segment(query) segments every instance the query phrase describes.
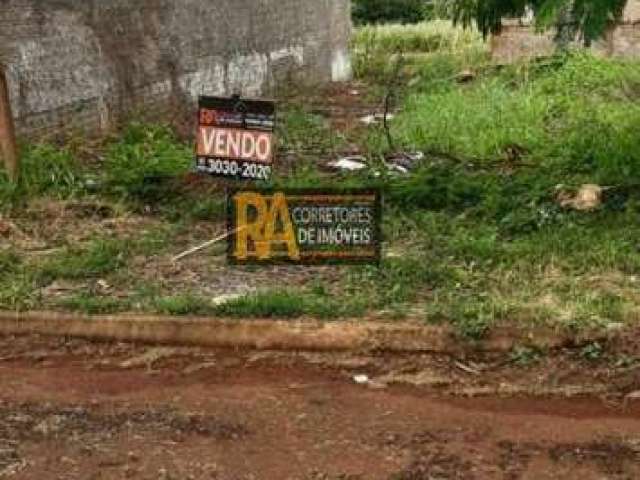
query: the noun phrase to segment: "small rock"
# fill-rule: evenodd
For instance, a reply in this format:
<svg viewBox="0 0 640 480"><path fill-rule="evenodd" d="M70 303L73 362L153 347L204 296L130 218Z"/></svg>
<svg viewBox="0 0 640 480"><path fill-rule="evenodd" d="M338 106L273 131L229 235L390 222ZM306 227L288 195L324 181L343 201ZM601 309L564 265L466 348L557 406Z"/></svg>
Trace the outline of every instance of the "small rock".
<svg viewBox="0 0 640 480"><path fill-rule="evenodd" d="M159 348L152 348L148 350L143 354L121 362L120 367L123 368L130 368L144 366L149 368L157 361L163 358L169 357L174 355L176 351L175 349L166 347L161 347Z"/></svg>
<svg viewBox="0 0 640 480"><path fill-rule="evenodd" d="M360 121L366 125L371 125L377 123L377 121L375 115L371 114L372 115L367 115L361 118Z"/></svg>
<svg viewBox="0 0 640 480"><path fill-rule="evenodd" d="M361 117L360 121L366 125L372 125L380 123L385 121L385 116L385 114L375 113L377 114L371 114ZM393 120L396 116L394 114L388 113L386 116L387 121Z"/></svg>
<svg viewBox="0 0 640 480"><path fill-rule="evenodd" d="M409 173L409 171L407 168L400 165L393 163L389 163L391 164L387 164L389 171L399 173L405 175Z"/></svg>
<svg viewBox="0 0 640 480"><path fill-rule="evenodd" d="M388 168L392 169L396 169L402 173L406 173L411 170L415 168L425 157L424 152L405 152L398 154L392 156L387 158L387 162Z"/></svg>
<svg viewBox="0 0 640 480"><path fill-rule="evenodd" d="M594 210L600 206L602 202L603 189L599 185L587 184L582 186L578 192L573 205L576 210L585 211Z"/></svg>
<svg viewBox="0 0 640 480"><path fill-rule="evenodd" d="M345 157L335 161L327 163L327 166L333 169L341 170L354 171L358 171L367 168L366 159L361 156L352 156L348 157Z"/></svg>
<svg viewBox="0 0 640 480"><path fill-rule="evenodd" d="M204 370L215 367L216 366L216 362L210 361L212 362L206 362L188 366L183 371L184 374L188 375Z"/></svg>
<svg viewBox="0 0 640 480"><path fill-rule="evenodd" d="M43 296L48 297L53 297L60 296L69 292L71 292L79 288L78 286L67 282L61 281L56 280L48 286L42 290Z"/></svg>
<svg viewBox="0 0 640 480"><path fill-rule="evenodd" d="M472 71L467 69L460 72L456 75L456 81L459 83L467 83L472 81L476 78L476 74Z"/></svg>
<svg viewBox="0 0 640 480"><path fill-rule="evenodd" d="M358 384L367 384L369 381L369 377L366 375L355 375L353 378L354 382Z"/></svg>
<svg viewBox="0 0 640 480"><path fill-rule="evenodd" d="M633 401L637 401L640 400L640 389L639 391L635 391L630 393L625 396L625 402Z"/></svg>
<svg viewBox="0 0 640 480"><path fill-rule="evenodd" d="M600 207L602 203L602 198L604 190L601 186L593 184L586 184L581 186L577 193L573 195L567 192L561 184L556 187L557 193L557 199L561 206L565 208L571 208L578 211L593 211Z"/></svg>
<svg viewBox="0 0 640 480"><path fill-rule="evenodd" d="M139 461L140 459L140 458L135 452L131 451L129 451L127 456L129 461L135 463Z"/></svg>
<svg viewBox="0 0 640 480"><path fill-rule="evenodd" d="M383 114L376 114L375 117L376 120L382 122L385 120L385 115ZM386 120L389 121L393 120L395 117L395 115L391 113L387 113L386 116Z"/></svg>
<svg viewBox="0 0 640 480"><path fill-rule="evenodd" d="M390 373L376 379L376 381L386 384L407 384L422 387L439 387L449 385L451 384L451 379L430 371L427 370L413 373Z"/></svg>
<svg viewBox="0 0 640 480"><path fill-rule="evenodd" d="M212 304L215 306L220 306L237 299L242 297L246 294L242 293L243 294L237 293L233 293L235 294L225 294L217 296L212 299Z"/></svg>

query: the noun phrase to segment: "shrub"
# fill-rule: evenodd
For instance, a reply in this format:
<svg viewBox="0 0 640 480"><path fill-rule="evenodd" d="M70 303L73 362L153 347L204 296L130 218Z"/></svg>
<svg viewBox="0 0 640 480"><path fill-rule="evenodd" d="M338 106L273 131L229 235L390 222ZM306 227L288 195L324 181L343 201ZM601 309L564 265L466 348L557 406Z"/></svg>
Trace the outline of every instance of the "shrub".
<svg viewBox="0 0 640 480"><path fill-rule="evenodd" d="M121 140L111 145L106 154L105 166L108 188L113 194L132 200L157 201L163 200L168 195L167 181L177 176L188 172L193 156L192 148L185 144L180 143L170 129L164 126L133 123L124 131Z"/></svg>
<svg viewBox="0 0 640 480"><path fill-rule="evenodd" d="M22 163L21 175L18 184L10 183L3 169L0 169L0 208L7 208L19 201L45 194L60 198L66 198L82 192L84 188L78 164L71 150L67 147L57 147L50 144L43 143L24 146L21 153Z"/></svg>

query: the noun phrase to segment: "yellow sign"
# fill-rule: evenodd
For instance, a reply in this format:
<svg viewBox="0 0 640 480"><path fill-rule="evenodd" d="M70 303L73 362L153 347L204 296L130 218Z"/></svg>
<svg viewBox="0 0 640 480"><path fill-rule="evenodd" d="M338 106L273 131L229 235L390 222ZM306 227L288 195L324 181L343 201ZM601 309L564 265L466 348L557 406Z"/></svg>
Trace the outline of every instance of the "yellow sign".
<svg viewBox="0 0 640 480"><path fill-rule="evenodd" d="M278 262L301 263L377 263L380 258L380 209L381 201L379 192L368 190L341 192L311 190L293 191L241 191L229 196L228 214L229 242L228 253L231 263L259 263Z"/></svg>

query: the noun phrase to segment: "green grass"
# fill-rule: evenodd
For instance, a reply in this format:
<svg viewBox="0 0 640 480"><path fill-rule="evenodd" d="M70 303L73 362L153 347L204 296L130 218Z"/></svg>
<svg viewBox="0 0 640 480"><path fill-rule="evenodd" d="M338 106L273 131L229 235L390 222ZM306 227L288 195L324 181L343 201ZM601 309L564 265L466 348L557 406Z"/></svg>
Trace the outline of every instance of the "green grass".
<svg viewBox="0 0 640 480"><path fill-rule="evenodd" d="M232 300L222 305L217 308L217 313L222 316L248 317L269 318L273 317L280 318L289 318L300 317L306 313L304 298L297 293L285 291L274 291L247 295L247 296Z"/></svg>
<svg viewBox="0 0 640 480"><path fill-rule="evenodd" d="M427 151L427 162L410 177L391 180L386 187L387 212L385 230L392 250L401 251L403 257L386 259L380 271L368 272L354 281L380 306L411 302L423 303L427 321L445 321L456 325L466 337L482 337L491 326L501 323L549 324L572 330L629 321L637 317L638 299L633 282L640 271L639 224L640 137L634 134L634 126L640 123L639 93L640 66L639 62L595 58L586 53L574 53L537 63L517 65L497 71L478 65L476 79L470 84L457 84L455 74L461 67L459 56L440 52L414 66L420 77L407 92L402 112L393 124L393 135L405 149ZM577 212L562 208L554 197L558 184L572 190L587 182L613 187L596 212ZM384 154L385 142L375 138L375 131L371 143ZM514 147L520 152L516 158L509 153Z"/></svg>
<svg viewBox="0 0 640 480"><path fill-rule="evenodd" d="M403 55L407 63L413 66L412 70L421 67L424 62L428 62L433 57L447 56L462 67L479 62L486 62L487 48L478 32L455 27L448 21L441 20L411 25L375 25L356 28L352 43L354 75L358 78L387 83L389 74L393 68L395 55Z"/></svg>
<svg viewBox="0 0 640 480"><path fill-rule="evenodd" d="M102 145L93 145L94 154L100 153L101 161L99 165L83 163L79 159L80 153L72 141L62 146L45 143L24 145L21 150L22 170L20 181L15 185L9 182L4 172L0 168L0 208L5 210L29 199L43 196L61 199L98 193L104 196L133 202L166 204L180 194L174 183L175 179L188 172L193 162L193 146L179 141L168 126L131 122L117 137Z"/></svg>
<svg viewBox="0 0 640 480"><path fill-rule="evenodd" d="M110 274L125 266L127 258L130 254L130 247L126 241L111 239L97 239L81 247L70 246L61 254L44 263L38 270L41 277L48 279L58 279L73 280L99 277Z"/></svg>
<svg viewBox="0 0 640 480"><path fill-rule="evenodd" d="M58 198L66 198L81 194L85 191L85 186L82 172L70 148L66 147L58 147L44 143L44 144L23 145L20 152L22 165L21 176L17 184L12 184L8 179L4 170L0 168L0 211L6 211L17 206L28 198L46 195Z"/></svg>
<svg viewBox="0 0 640 480"><path fill-rule="evenodd" d="M327 120L319 115L311 113L303 107L296 105L286 106L279 116L277 125L278 147L281 152L290 152L297 155L302 154L310 155L314 158L332 153L344 143L344 139L338 133L331 129Z"/></svg>
<svg viewBox="0 0 640 480"><path fill-rule="evenodd" d="M15 251L11 249L11 250L0 251L0 275L10 275L16 272L22 262L19 256Z"/></svg>
<svg viewBox="0 0 640 480"><path fill-rule="evenodd" d="M466 30L452 26L451 22L443 20L407 25L397 24L373 25L362 26L356 29L353 39L354 49L359 50L365 50L370 47L391 54L399 51L406 52L429 53L446 51L456 52L471 46L482 48L481 36L476 30Z"/></svg>
<svg viewBox="0 0 640 480"><path fill-rule="evenodd" d="M89 315L106 314L112 314L130 310L130 304L126 300L89 294L90 293L81 293L59 301L57 305L67 310L78 311Z"/></svg>
<svg viewBox="0 0 640 480"><path fill-rule="evenodd" d="M104 182L109 193L132 201L155 202L163 203L174 193L171 188L171 183L174 178L187 172L193 164L193 147L179 142L168 126L133 123L126 128L117 141L107 146L104 165L105 175Z"/></svg>
<svg viewBox="0 0 640 480"><path fill-rule="evenodd" d="M335 318L359 316L366 312L368 306L362 301L345 298L332 298L323 291L306 292L297 290L273 290L254 293L235 299L216 307L216 313L221 316L226 316L246 318L295 318L305 316L311 316L321 318Z"/></svg>
<svg viewBox="0 0 640 480"><path fill-rule="evenodd" d="M640 174L640 139L635 133L635 127L640 120L640 107L636 100L640 94L640 68L636 62L595 58L588 54L574 53L544 64L525 67L511 67L502 72L482 75L470 86L460 86L452 79L439 84L437 89L428 88L433 79L427 78L407 100L403 113L394 124L394 135L407 147L446 153L479 164L506 159L510 147L516 146L523 154L523 161L534 164L539 177L545 176L549 180L589 180L595 183L616 183Z"/></svg>
<svg viewBox="0 0 640 480"><path fill-rule="evenodd" d="M31 272L26 266L23 260L18 253L13 250L4 250L0 252L0 308L12 310L25 310L34 307L38 301L36 293L36 280Z"/></svg>
<svg viewBox="0 0 640 480"><path fill-rule="evenodd" d="M155 311L161 314L178 316L195 315L209 315L213 313L214 309L211 301L195 294L185 294L157 298L153 300L153 307Z"/></svg>

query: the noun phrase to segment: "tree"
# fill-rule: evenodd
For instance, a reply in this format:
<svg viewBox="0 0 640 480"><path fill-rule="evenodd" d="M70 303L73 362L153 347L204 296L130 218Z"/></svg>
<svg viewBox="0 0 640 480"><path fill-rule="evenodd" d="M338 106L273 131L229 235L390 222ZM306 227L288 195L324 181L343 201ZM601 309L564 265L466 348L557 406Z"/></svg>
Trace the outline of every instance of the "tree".
<svg viewBox="0 0 640 480"><path fill-rule="evenodd" d="M520 18L530 12L534 14L536 27L542 30L555 27L563 28L563 36L572 31L574 36L579 33L587 46L594 40L604 35L609 27L619 20L622 16L627 0L452 0L453 4L452 8L454 21L467 27L475 24L485 36L491 33L499 33L502 25L502 18Z"/></svg>
<svg viewBox="0 0 640 480"><path fill-rule="evenodd" d="M356 24L372 24L393 22L406 23L415 23L424 19L426 7L426 0L354 0L353 5L353 19Z"/></svg>

